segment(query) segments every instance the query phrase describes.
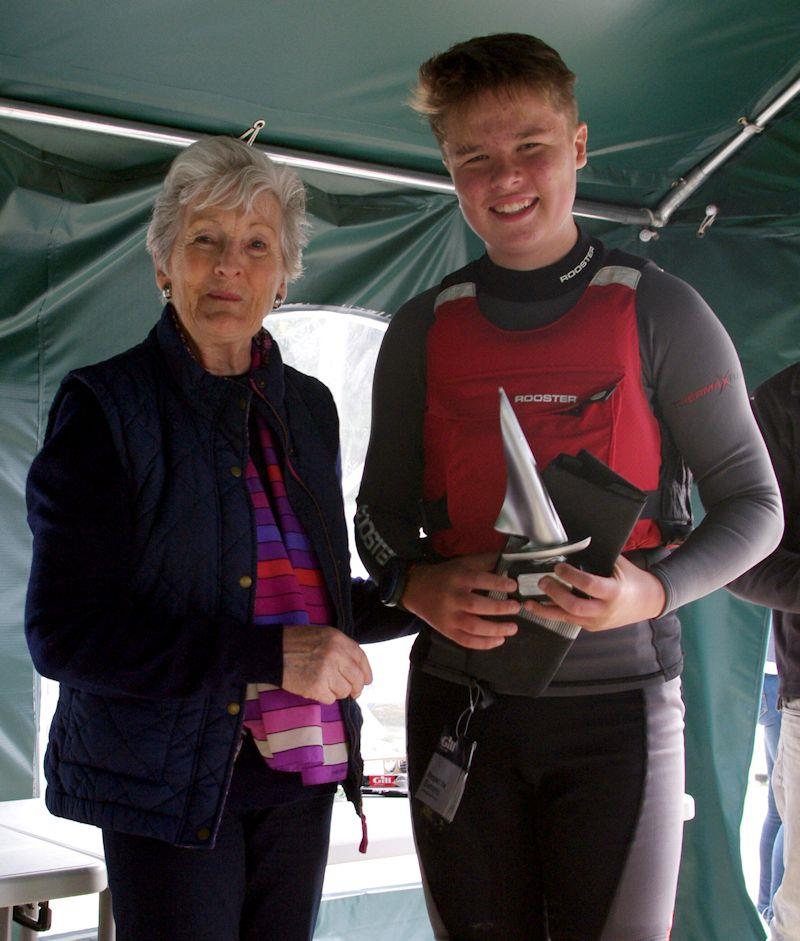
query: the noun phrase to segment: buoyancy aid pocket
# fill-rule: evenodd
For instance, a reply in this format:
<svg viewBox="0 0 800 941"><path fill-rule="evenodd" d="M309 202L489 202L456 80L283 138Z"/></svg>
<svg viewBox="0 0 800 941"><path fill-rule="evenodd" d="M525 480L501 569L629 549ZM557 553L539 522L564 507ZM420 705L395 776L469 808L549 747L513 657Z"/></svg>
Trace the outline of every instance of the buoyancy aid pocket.
<svg viewBox="0 0 800 941"><path fill-rule="evenodd" d="M538 464L543 469L560 453L574 455L583 449L608 465L613 466L619 399L623 380L618 374L598 377L595 372L592 377L567 376L568 387L575 391L552 394L543 401L534 395L509 394L519 421L529 441ZM586 382L585 386L579 381L582 377Z"/></svg>
<svg viewBox="0 0 800 941"><path fill-rule="evenodd" d="M613 468L620 395L624 380L620 372L575 368L560 369L541 367L500 375L493 373L441 384L428 399L425 440L426 461L425 500L445 500L452 529L451 535L440 534L437 539L444 554L487 550L503 544L492 529L505 495L506 471L500 432L498 386L505 388L541 471L558 453L576 454L583 448Z"/></svg>

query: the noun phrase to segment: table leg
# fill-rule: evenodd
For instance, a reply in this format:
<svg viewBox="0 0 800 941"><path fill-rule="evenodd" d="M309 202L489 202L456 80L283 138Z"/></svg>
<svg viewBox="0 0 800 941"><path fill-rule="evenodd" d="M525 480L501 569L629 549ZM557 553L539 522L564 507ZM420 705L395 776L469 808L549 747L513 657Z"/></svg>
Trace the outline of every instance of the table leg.
<svg viewBox="0 0 800 941"><path fill-rule="evenodd" d="M111 895L110 891L107 887L99 896L99 910L98 941L116 941L116 936L115 925L113 917ZM0 936L0 941L2 941L2 936Z"/></svg>
<svg viewBox="0 0 800 941"><path fill-rule="evenodd" d="M17 941L37 941L39 938L39 933L27 927L17 924L16 928L17 936Z"/></svg>
<svg viewBox="0 0 800 941"><path fill-rule="evenodd" d="M0 941L11 941L11 932L13 907L9 907L7 908L0 908Z"/></svg>

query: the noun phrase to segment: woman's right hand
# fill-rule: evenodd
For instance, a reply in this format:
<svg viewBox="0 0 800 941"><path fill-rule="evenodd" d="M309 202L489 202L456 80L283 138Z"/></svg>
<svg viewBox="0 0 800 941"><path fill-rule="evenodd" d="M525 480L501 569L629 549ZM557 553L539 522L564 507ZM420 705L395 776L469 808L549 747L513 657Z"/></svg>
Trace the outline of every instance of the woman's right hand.
<svg viewBox="0 0 800 941"><path fill-rule="evenodd" d="M361 647L353 640L337 629L326 626L298 626L283 627L283 677L282 688L295 694L330 705L337 699L358 698L364 686L372 682L372 674L369 662Z"/></svg>
<svg viewBox="0 0 800 941"><path fill-rule="evenodd" d="M498 557L495 552L458 557L438 564L417 564L411 569L401 603L405 608L424 620L438 632L464 647L480 650L486 650L502 645L507 637L516 633L517 627L515 621L489 621L486 616L510 617L520 612L520 602L512 600L491 599L477 591L496 591L506 593L516 591L517 582L510 578L492 573Z"/></svg>

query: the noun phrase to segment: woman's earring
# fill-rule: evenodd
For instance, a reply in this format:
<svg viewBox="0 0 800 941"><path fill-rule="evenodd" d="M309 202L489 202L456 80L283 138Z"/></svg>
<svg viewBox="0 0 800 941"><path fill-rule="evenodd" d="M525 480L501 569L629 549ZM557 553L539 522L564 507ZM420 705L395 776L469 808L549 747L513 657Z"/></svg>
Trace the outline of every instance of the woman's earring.
<svg viewBox="0 0 800 941"><path fill-rule="evenodd" d="M169 301L172 297L172 289L171 284L167 283L164 286L161 291L164 301Z"/></svg>
<svg viewBox="0 0 800 941"><path fill-rule="evenodd" d="M272 307L274 311L280 308L283 302L283 298L278 295L274 299Z"/></svg>

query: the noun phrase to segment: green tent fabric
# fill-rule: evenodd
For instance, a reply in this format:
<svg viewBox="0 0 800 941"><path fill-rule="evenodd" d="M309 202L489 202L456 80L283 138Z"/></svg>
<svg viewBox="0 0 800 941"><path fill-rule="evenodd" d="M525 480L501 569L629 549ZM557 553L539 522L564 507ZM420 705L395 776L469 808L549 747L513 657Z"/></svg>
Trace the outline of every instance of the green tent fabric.
<svg viewBox="0 0 800 941"><path fill-rule="evenodd" d="M403 103L420 60L469 35L502 30L532 31L555 45L578 73L581 113L590 123L590 164L580 175L578 198L653 209L673 184L737 132L737 118L754 115L799 74L800 23L795 0L775 0L766 11L739 0L710 3L586 3L498 2L489 9L462 2L383 4L360 2L239 3L225 10L207 0L102 6L83 0L61 5L7 1L0 43L0 95L10 100L174 127L193 133L241 133L257 116L267 118L266 144L443 175L432 135ZM69 368L110 355L141 338L158 315L159 302L143 240L152 198L174 150L164 145L96 135L0 117L0 395L0 527L0 800L30 796L35 775L36 682L21 633L30 544L24 509L24 481L60 378ZM797 99L691 197L656 238L643 243L636 227L580 220L609 243L646 255L695 286L715 309L738 345L749 387L800 356L800 304L795 287L800 276L800 110ZM738 855L738 828L752 744L765 637L764 613L720 592L684 611L687 789L696 798L697 818L688 824L673 938L682 941L746 941L764 936L743 886ZM290 300L327 305L352 305L388 313L481 250L450 195L382 185L305 172L313 229L304 278L292 288ZM709 201L718 205L720 215L702 239L696 233Z"/></svg>
<svg viewBox="0 0 800 941"><path fill-rule="evenodd" d="M266 136L271 144L441 173L438 151L424 123L403 105L419 62L467 36L503 31L532 32L556 47L579 76L578 91L582 114L591 120L591 171L584 176L585 197L629 204L655 203L676 179L728 137L740 115L750 115L798 73L798 18L795 0L773 0L766 9L744 0L660 0L588 4L583 0L502 0L489 6L453 0L376 3L369 0L303 0L282 3L245 0L234 5L205 0L100 5L92 0L56 4L35 0L6 0L0 48L0 96L210 133L239 133L261 116L267 121Z"/></svg>

